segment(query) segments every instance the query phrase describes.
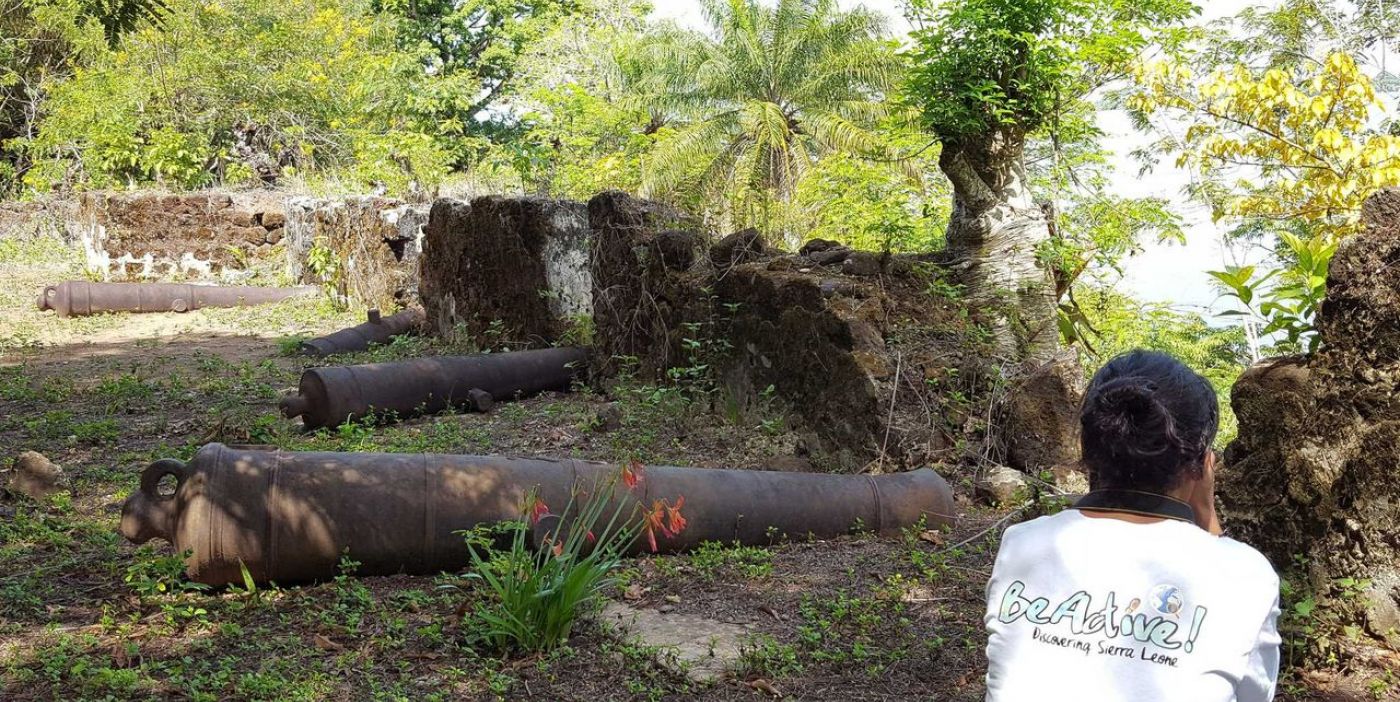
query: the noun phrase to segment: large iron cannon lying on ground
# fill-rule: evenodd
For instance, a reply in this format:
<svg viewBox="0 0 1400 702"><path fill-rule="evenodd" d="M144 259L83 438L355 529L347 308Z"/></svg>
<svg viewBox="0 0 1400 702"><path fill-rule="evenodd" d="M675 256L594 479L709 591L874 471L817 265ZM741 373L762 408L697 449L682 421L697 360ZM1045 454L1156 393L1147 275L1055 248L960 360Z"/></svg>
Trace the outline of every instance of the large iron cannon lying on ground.
<svg viewBox="0 0 1400 702"><path fill-rule="evenodd" d="M489 410L493 403L553 390L566 390L586 371L587 349L569 347L469 356L446 356L350 366L306 369L300 380L297 394L284 397L279 405L287 418L301 417L306 429L329 427L374 415L380 416L391 413L400 418L437 412L450 407L467 407L480 411Z"/></svg>
<svg viewBox="0 0 1400 702"><path fill-rule="evenodd" d="M111 312L182 312L211 307L236 307L271 303L297 296L316 294L317 288L311 286L290 288L243 286L221 286L167 283L109 283L78 281L68 281L45 287L38 300L40 311L52 309L61 317L82 316Z"/></svg>
<svg viewBox="0 0 1400 702"><path fill-rule="evenodd" d="M123 504L120 533L135 543L164 538L179 551L190 550L186 563L190 579L213 585L242 582L241 563L256 581L287 583L331 578L343 556L359 562L361 575L426 574L459 569L471 562L461 531L480 525L522 519L527 495L535 494L561 512L578 490L611 489L615 508L683 498L687 525L679 534L657 534L659 552L680 552L710 540L762 546L784 538L834 537L860 527L888 535L925 519L929 529L952 523L954 507L948 483L932 470L869 476L651 466L633 490L615 479L617 467L596 462L428 454L292 453L208 444L188 463L168 459L155 462L142 473L140 489ZM640 538L632 552L645 549ZM161 486L173 478L173 491Z"/></svg>
<svg viewBox="0 0 1400 702"><path fill-rule="evenodd" d="M421 309L409 308L384 318L377 309L369 309L366 322L300 343L300 352L306 355L321 356L365 350L373 344L385 344L393 337L413 331L424 322L424 314Z"/></svg>

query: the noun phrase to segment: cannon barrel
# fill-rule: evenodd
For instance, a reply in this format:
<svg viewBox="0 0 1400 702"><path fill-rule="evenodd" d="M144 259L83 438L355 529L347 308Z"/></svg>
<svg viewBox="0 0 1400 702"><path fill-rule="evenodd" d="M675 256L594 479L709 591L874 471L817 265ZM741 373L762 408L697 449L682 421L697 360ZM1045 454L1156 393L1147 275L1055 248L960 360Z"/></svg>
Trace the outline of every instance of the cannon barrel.
<svg viewBox="0 0 1400 702"><path fill-rule="evenodd" d="M450 407L467 407L486 412L495 401L504 401L552 390L568 390L573 380L586 372L587 349L565 347L537 350L467 356L427 357L403 361L307 369L301 377L297 394L284 397L279 405L287 418L301 417L306 429L332 427L374 414L394 413L399 418L437 412Z"/></svg>
<svg viewBox="0 0 1400 702"><path fill-rule="evenodd" d="M378 310L369 310L366 322L303 342L299 347L302 354L314 356L322 356L359 351L369 348L373 344L385 344L393 337L413 331L424 322L424 314L420 309L409 308L387 317L382 317Z"/></svg>
<svg viewBox="0 0 1400 702"><path fill-rule="evenodd" d="M931 469L875 476L651 466L632 491L614 479L617 467L597 462L431 454L297 453L208 444L188 463L168 459L155 462L142 473L140 488L123 504L120 534L136 543L165 538L178 551L191 551L185 563L190 579L216 586L241 581L241 563L256 581L301 582L332 578L343 555L360 563L359 575L427 574L464 567L471 560L461 532L482 524L522 519L526 496L533 493L561 512L576 492L611 486L614 508L684 497L685 529L673 536L657 534L659 552L678 552L712 540L762 546L783 538L826 538L848 533L857 526L887 535L924 520L929 529L952 523L954 507L948 483ZM174 479L173 491L160 489L168 475ZM644 549L640 539L632 552Z"/></svg>
<svg viewBox="0 0 1400 702"><path fill-rule="evenodd" d="M209 307L236 307L271 303L297 296L315 294L318 289L312 286L289 288L246 286L220 286L177 283L110 283L79 281L68 281L45 287L37 301L40 311L52 309L61 317L82 316L111 312L182 312Z"/></svg>

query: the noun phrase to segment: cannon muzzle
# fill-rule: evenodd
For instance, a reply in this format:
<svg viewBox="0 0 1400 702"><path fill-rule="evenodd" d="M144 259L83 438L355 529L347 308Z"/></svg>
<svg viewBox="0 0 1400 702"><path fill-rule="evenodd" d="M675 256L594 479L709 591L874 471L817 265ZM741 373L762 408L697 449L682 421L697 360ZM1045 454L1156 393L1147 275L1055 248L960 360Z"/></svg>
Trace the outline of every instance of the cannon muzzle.
<svg viewBox="0 0 1400 702"><path fill-rule="evenodd" d="M684 551L711 540L763 546L785 538L825 538L846 534L858 526L887 535L924 520L929 529L953 523L954 508L948 483L931 469L877 476L651 466L633 491L614 480L617 466L584 461L422 454L322 453L281 452L208 444L188 463L158 460L143 472L140 489L124 503L120 531L130 541L164 538L179 551L190 550L186 563L189 578L214 586L242 581L241 563L258 582L298 583L335 577L342 556L358 561L361 575L426 574L460 569L471 561L462 533L478 525L522 519L526 497L533 494L560 511L579 493L609 488L617 508L685 497L686 529L674 535L657 534L659 552ZM166 476L174 476L174 492L159 489ZM645 549L639 539L632 552Z"/></svg>

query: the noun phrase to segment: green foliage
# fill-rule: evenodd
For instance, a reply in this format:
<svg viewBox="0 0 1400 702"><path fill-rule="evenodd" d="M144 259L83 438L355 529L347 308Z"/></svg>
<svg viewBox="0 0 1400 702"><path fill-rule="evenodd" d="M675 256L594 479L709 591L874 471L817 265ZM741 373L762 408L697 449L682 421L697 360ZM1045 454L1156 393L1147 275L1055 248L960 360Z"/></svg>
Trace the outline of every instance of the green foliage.
<svg viewBox="0 0 1400 702"><path fill-rule="evenodd" d="M907 92L923 114L926 125L945 142L977 141L996 133L1027 135L1053 122L1059 114L1119 74L1151 43L1178 41L1179 23L1199 11L1189 0L958 0L950 2L911 0L910 15L917 20L911 57L914 64L908 79Z"/></svg>
<svg viewBox="0 0 1400 702"><path fill-rule="evenodd" d="M344 168L361 183L380 181L400 191L414 182L434 182L445 173L446 155L434 139L438 127L417 117L411 109L420 93L430 89L413 56L395 49L393 23L357 2L309 0L269 3L248 0L174 1L159 27L145 26L126 36L117 49L98 52L67 81L51 85L37 135L16 140L19 148L36 163L23 180L34 191L66 186L104 187L149 181L179 187L273 179L307 170Z"/></svg>
<svg viewBox="0 0 1400 702"><path fill-rule="evenodd" d="M472 572L467 576L483 584L489 599L480 603L470 612L470 630L474 637L494 651L531 653L552 650L567 640L579 616L597 603L601 596L618 582L615 574L628 547L635 542L642 529L631 506L612 504L615 482L607 482L579 502L571 502L560 516L563 535L556 532L554 540L537 549L531 544L532 520L497 526L511 536L506 550L490 549L494 533L469 532L466 536L472 560ZM547 510L534 494L528 497L526 511Z"/></svg>
<svg viewBox="0 0 1400 702"><path fill-rule="evenodd" d="M781 0L770 6L751 0L704 0L701 7L712 28L712 37L673 28L654 32L627 63L633 70L625 75L635 98L650 109L655 127L668 129L645 161L644 192L659 195L675 195L696 209L706 209L706 198L721 200L715 209L730 217L730 223L752 222L769 232L779 230L799 182L815 162L827 154L889 156L886 143L872 130L894 112L882 98L892 88L900 65L879 14L861 8L840 12L833 0Z"/></svg>
<svg viewBox="0 0 1400 702"><path fill-rule="evenodd" d="M416 57L426 89L414 94L414 111L453 137L469 136L500 129L507 112L487 113L488 108L512 92L524 59L535 46L565 21L571 21L590 4L589 0L375 0L375 8L395 19L395 40L402 51ZM464 165L472 153L461 148L455 154L457 165Z"/></svg>
<svg viewBox="0 0 1400 702"><path fill-rule="evenodd" d="M695 568L701 579L712 582L718 577L739 577L753 579L768 577L772 572L772 553L764 548L741 545L737 542L731 545L715 541L706 541L691 554L691 565Z"/></svg>
<svg viewBox="0 0 1400 702"><path fill-rule="evenodd" d="M1210 272L1227 294L1238 302L1243 309L1222 313L1231 316L1251 317L1264 324L1258 333L1265 338L1278 334L1278 350L1287 353L1311 353L1316 350L1319 340L1315 327L1315 318L1325 296L1328 267L1337 247L1336 242L1324 237L1306 239L1283 231L1278 236L1284 250L1279 253L1285 264L1281 267L1260 271L1254 266L1232 266L1223 271Z"/></svg>
<svg viewBox="0 0 1400 702"><path fill-rule="evenodd" d="M907 252L926 252L942 248L944 230L949 212L946 181L925 176L915 181L885 164L846 154L832 154L818 162L797 186L795 203L808 236L834 240L860 250ZM934 170L925 166L920 172L930 175Z"/></svg>

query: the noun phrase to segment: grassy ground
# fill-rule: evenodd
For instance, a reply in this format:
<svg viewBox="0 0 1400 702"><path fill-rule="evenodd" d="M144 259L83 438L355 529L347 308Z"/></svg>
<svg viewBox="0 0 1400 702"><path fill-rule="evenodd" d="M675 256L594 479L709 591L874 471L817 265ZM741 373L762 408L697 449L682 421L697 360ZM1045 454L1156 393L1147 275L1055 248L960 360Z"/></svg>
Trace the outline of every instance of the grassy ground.
<svg viewBox="0 0 1400 702"><path fill-rule="evenodd" d="M162 542L135 548L115 534L118 509L146 464L161 457L187 458L206 441L268 444L290 449L528 454L705 466L760 467L771 457L791 454L795 439L776 417L723 418L696 400L662 388L621 385L607 397L588 391L503 404L490 414L441 415L388 426L355 425L308 435L275 413L277 396L293 388L306 359L285 355L292 339L352 324L358 315L295 301L249 310L210 310L181 315L117 315L66 321L35 311L32 299L43 284L76 274L71 251L41 241L0 247L0 470L19 450L38 450L66 469L66 489L43 503L10 500L11 516L0 516L0 699L368 700L373 699L711 700L786 698L816 700L895 699L981 700L982 694L982 590L994 551L998 514L970 509L958 530L935 543L912 532L900 540L857 535L832 541L783 543L767 549L713 545L688 556L640 558L630 562L622 578L640 607L662 607L745 625L752 633L741 670L731 679L702 688L656 664L651 652L586 623L563 650L544 656L501 659L474 649L460 616L477 592L463 576L358 578L347 573L325 584L254 591L196 589L181 578L181 560ZM334 362L446 352L453 348L415 339ZM606 434L596 430L594 418L609 399L622 408L622 427ZM1295 683L1298 699L1352 699L1314 696Z"/></svg>

